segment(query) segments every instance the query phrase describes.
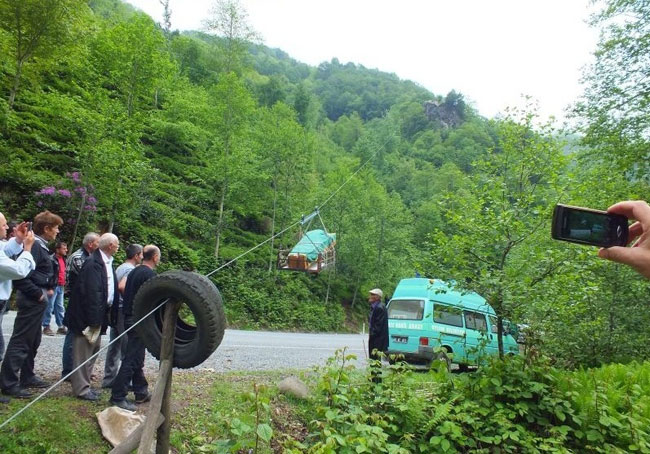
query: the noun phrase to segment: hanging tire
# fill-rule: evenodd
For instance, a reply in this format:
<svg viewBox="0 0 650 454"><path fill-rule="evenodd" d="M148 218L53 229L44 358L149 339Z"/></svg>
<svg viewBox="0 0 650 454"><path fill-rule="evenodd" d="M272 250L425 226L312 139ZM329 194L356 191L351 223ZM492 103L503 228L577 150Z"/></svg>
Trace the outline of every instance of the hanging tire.
<svg viewBox="0 0 650 454"><path fill-rule="evenodd" d="M220 344L223 338L226 320L221 296L216 286L206 277L193 272L177 271L168 271L150 279L141 286L134 299L134 319L139 320L167 299L183 303L182 312L190 310L195 323L188 322L180 314L177 318L174 345L174 367L187 368L198 366L210 356ZM160 360L164 311L169 305L165 304L136 326L137 332L146 347L156 358Z"/></svg>

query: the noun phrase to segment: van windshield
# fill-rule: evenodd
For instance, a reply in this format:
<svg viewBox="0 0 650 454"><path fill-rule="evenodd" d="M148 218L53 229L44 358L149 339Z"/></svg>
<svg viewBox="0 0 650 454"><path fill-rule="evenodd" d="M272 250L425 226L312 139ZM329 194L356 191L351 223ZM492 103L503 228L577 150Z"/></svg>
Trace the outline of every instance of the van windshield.
<svg viewBox="0 0 650 454"><path fill-rule="evenodd" d="M411 320L422 320L424 309L424 300L393 300L389 303L388 310L388 318L392 319Z"/></svg>

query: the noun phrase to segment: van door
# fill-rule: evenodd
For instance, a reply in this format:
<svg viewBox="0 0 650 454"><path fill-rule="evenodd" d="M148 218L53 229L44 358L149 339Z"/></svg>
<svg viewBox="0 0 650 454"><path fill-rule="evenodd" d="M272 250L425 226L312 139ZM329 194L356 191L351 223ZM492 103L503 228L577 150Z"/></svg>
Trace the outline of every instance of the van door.
<svg viewBox="0 0 650 454"><path fill-rule="evenodd" d="M489 315L488 317L490 324L491 340L489 346L490 354L498 355L498 328L497 319L495 316Z"/></svg>
<svg viewBox="0 0 650 454"><path fill-rule="evenodd" d="M468 359L473 363L478 364L489 354L490 337L492 337L488 330L487 320L484 314L478 312L463 310L466 330L466 350Z"/></svg>
<svg viewBox="0 0 650 454"><path fill-rule="evenodd" d="M463 325L462 310L457 307L439 303L440 302L434 302L433 320L434 322L431 335L431 345L435 347L445 346L449 346L453 353L453 362L458 363L463 363L467 362L465 347L465 332Z"/></svg>

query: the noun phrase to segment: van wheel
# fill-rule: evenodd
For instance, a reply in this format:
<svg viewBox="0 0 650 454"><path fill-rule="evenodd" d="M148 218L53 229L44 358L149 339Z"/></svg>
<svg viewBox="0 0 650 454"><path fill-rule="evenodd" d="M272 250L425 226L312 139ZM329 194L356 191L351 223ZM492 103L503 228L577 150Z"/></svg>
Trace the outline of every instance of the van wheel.
<svg viewBox="0 0 650 454"><path fill-rule="evenodd" d="M445 351L441 351L436 354L433 359L432 364L442 363L444 368L449 372L451 369L451 360L448 355L448 353L445 349Z"/></svg>
<svg viewBox="0 0 650 454"><path fill-rule="evenodd" d="M468 372L469 368L469 366L467 364L459 363L458 366L460 372L465 373L463 372Z"/></svg>
<svg viewBox="0 0 650 454"><path fill-rule="evenodd" d="M176 321L176 330L174 342L174 367L185 368L195 367L207 359L221 343L224 333L226 321L221 295L215 285L206 277L196 273L181 271L168 271L150 279L141 286L134 299L134 319L139 320L160 304L167 299L183 303ZM136 326L137 331L144 344L154 357L160 360L164 311L169 306L164 305Z"/></svg>

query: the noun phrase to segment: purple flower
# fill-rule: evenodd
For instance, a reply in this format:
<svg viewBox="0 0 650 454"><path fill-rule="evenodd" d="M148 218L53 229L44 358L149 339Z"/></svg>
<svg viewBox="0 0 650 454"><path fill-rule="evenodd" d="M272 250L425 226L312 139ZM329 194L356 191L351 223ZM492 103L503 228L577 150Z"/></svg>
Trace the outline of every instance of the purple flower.
<svg viewBox="0 0 650 454"><path fill-rule="evenodd" d="M96 211L96 207L91 205L86 205L84 208L85 210L90 211Z"/></svg>
<svg viewBox="0 0 650 454"><path fill-rule="evenodd" d="M87 202L90 204L95 204L97 203L97 199L95 197L91 196L90 196L87 198Z"/></svg>
<svg viewBox="0 0 650 454"><path fill-rule="evenodd" d="M41 189L40 194L47 195L54 195L56 192L56 188L53 186L48 186L50 187L45 187Z"/></svg>
<svg viewBox="0 0 650 454"><path fill-rule="evenodd" d="M71 194L69 190L65 189L61 189L57 191L60 195L68 198L71 197Z"/></svg>
<svg viewBox="0 0 650 454"><path fill-rule="evenodd" d="M80 173L78 172L72 172L70 175L70 176L75 183L79 183L81 181L80 177Z"/></svg>
<svg viewBox="0 0 650 454"><path fill-rule="evenodd" d="M38 201L37 204L38 207L42 207L43 206L43 202L42 201Z"/></svg>
<svg viewBox="0 0 650 454"><path fill-rule="evenodd" d="M82 196L86 194L86 188L81 186L77 186L74 191L77 192Z"/></svg>

